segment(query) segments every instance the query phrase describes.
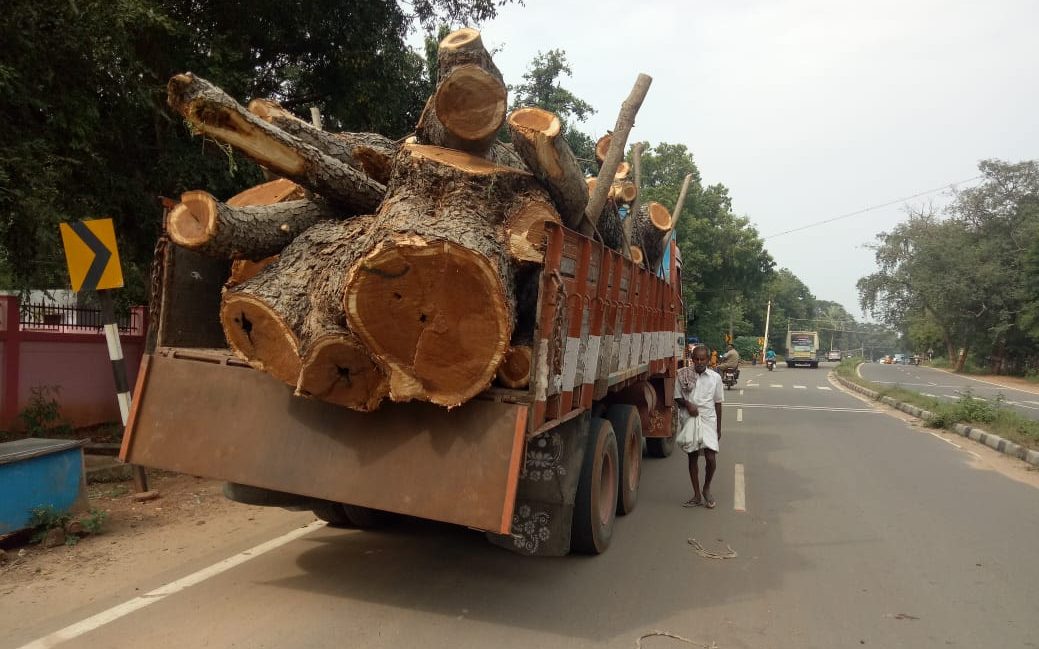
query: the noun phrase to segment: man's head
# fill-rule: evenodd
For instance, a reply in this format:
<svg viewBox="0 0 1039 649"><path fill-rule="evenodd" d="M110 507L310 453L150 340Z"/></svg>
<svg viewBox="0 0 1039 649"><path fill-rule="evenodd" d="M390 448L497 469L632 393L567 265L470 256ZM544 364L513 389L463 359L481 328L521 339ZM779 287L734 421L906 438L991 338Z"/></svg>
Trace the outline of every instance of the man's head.
<svg viewBox="0 0 1039 649"><path fill-rule="evenodd" d="M694 368L697 373L701 374L706 370L708 362L708 355L707 348L701 345L695 348L692 355L692 360Z"/></svg>
<svg viewBox="0 0 1039 649"><path fill-rule="evenodd" d="M734 345L730 343L730 344L727 345L727 350L730 351L735 349Z"/></svg>

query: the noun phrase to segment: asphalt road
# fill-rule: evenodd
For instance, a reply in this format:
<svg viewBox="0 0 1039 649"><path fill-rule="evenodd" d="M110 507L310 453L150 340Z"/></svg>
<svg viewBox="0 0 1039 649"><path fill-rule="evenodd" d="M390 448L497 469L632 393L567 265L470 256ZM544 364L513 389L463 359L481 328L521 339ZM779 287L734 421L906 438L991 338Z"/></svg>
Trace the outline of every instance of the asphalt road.
<svg viewBox="0 0 1039 649"><path fill-rule="evenodd" d="M969 390L974 397L994 402L1000 394L1004 397L1006 405L1024 416L1034 419L1039 419L1039 394L996 385L977 379L922 366L898 365L888 365L877 363L865 363L859 368L863 378L882 385L898 385L925 395L946 400L956 400Z"/></svg>
<svg viewBox="0 0 1039 649"><path fill-rule="evenodd" d="M611 549L601 557L526 559L488 545L478 532L417 521L378 534L320 528L88 632L69 644L79 647L410 647L437 648L536 647L634 647L639 636L659 629L719 649L790 647L1034 647L1039 640L1039 545L1039 499L1034 480L1012 479L1002 472L980 468L972 446L961 447L882 412L827 383L827 370L781 368L769 374L762 368L745 368L739 387L727 393L715 510L680 508L690 494L684 457L646 461L637 511L618 521ZM0 646L17 646L125 602L125 592L85 609L65 613L24 637L0 637ZM691 538L720 553L729 545L739 556L728 560L701 558L686 541ZM735 509L737 464L745 477L745 512ZM645 649L690 646L656 636L642 641ZM141 583L138 595L162 584Z"/></svg>

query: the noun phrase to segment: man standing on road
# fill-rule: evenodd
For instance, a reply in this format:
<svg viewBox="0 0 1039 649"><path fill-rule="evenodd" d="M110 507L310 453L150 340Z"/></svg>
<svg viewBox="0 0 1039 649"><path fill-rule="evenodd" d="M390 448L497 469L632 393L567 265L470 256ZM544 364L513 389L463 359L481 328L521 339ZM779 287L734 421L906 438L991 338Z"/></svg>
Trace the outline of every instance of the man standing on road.
<svg viewBox="0 0 1039 649"><path fill-rule="evenodd" d="M681 431L678 438L679 444L688 455L688 469L695 495L682 506L693 507L703 504L712 510L716 505L711 492L711 485L716 469L716 460L721 438L722 406L724 395L720 374L709 368L707 347L699 346L693 352L692 365L684 367L678 371L677 380L678 393L676 398L685 416L680 417ZM702 450L705 460L705 477L702 490L700 486L698 460ZM698 419L698 426L694 425L691 419Z"/></svg>

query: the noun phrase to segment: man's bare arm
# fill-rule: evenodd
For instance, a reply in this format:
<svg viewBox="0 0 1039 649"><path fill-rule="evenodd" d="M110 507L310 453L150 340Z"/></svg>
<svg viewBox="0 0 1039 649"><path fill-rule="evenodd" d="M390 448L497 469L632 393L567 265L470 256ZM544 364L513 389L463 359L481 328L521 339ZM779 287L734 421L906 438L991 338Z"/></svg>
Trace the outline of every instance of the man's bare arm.
<svg viewBox="0 0 1039 649"><path fill-rule="evenodd" d="M722 403L716 402L714 405L716 414L717 428L717 435L720 442L722 435Z"/></svg>

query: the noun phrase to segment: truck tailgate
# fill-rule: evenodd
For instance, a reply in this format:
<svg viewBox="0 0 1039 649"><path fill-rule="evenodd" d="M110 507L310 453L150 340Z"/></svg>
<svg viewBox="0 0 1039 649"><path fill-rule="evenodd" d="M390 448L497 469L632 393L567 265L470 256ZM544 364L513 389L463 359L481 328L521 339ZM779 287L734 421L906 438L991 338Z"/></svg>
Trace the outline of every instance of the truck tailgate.
<svg viewBox="0 0 1039 649"><path fill-rule="evenodd" d="M523 452L528 407L477 399L451 411L425 403L396 404L366 415L319 401L293 397L291 388L265 374L237 364L225 352L199 352L189 359L168 347L144 358L135 393L134 409L124 437L121 458L135 464L385 510L501 533L509 532Z"/></svg>

